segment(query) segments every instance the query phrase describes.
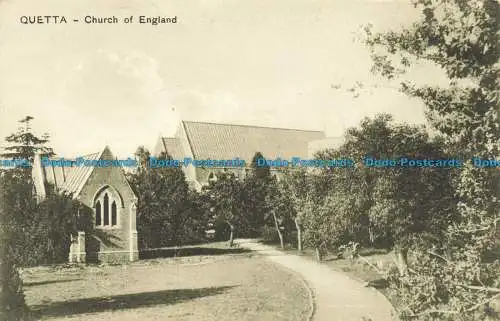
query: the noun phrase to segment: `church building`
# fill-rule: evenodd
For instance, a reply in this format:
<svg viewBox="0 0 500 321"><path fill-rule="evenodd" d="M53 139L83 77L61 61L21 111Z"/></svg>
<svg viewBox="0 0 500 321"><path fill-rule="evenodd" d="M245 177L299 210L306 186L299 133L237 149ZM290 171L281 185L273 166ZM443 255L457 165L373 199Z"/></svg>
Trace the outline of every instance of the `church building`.
<svg viewBox="0 0 500 321"><path fill-rule="evenodd" d="M241 125L186 121L182 120L174 137L159 137L152 155L159 156L162 152L170 155L173 159L181 161L185 158L189 158L197 160L228 160L237 159L244 160L247 166L242 168L236 167L225 168L221 167L207 167L183 166L187 180L195 189L199 190L211 180L216 178L218 172L225 171L231 171L241 178L245 176L256 152L260 152L265 159L275 159L279 158L290 161L294 156L306 160L310 155L310 144L325 139L325 133L321 131L316 131ZM272 172L279 176L280 171L276 168L271 168Z"/></svg>
<svg viewBox="0 0 500 321"><path fill-rule="evenodd" d="M53 186L59 194L64 192L72 194L73 198L79 201L93 213L92 219L95 227L95 235L87 235L80 231L71 244L69 262L103 262L114 263L138 260L138 245L136 225L136 205L137 199L131 187L127 181L122 167L116 166L92 166L78 165L71 160L59 166L49 165L43 161L40 155L36 155L33 166L33 177L36 195L41 201L45 196L47 186ZM116 159L107 146L100 152L80 157L87 162L100 161L112 161ZM58 160L57 156L51 160Z"/></svg>

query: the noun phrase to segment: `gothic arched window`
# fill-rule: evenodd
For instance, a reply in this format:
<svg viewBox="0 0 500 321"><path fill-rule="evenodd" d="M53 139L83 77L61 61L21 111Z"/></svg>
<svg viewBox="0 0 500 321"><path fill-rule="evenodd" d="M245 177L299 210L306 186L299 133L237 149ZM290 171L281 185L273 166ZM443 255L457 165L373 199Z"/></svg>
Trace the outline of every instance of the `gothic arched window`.
<svg viewBox="0 0 500 321"><path fill-rule="evenodd" d="M117 204L121 204L120 208L124 206L119 195L115 190L109 187L105 187L95 198L95 223L96 227L115 227L119 226L120 222L120 211Z"/></svg>
<svg viewBox="0 0 500 321"><path fill-rule="evenodd" d="M95 209L96 213L96 217L95 222L96 226L100 226L101 224L101 203L98 201L96 204Z"/></svg>
<svg viewBox="0 0 500 321"><path fill-rule="evenodd" d="M117 202L113 201L111 207L111 224L112 226L116 226L117 224L117 210L116 203Z"/></svg>
<svg viewBox="0 0 500 321"><path fill-rule="evenodd" d="M107 192L104 196L104 202L103 207L104 205L103 216L103 226L108 226L109 224L109 198Z"/></svg>
<svg viewBox="0 0 500 321"><path fill-rule="evenodd" d="M216 181L217 179L217 178L214 172L210 172L208 176L208 181Z"/></svg>

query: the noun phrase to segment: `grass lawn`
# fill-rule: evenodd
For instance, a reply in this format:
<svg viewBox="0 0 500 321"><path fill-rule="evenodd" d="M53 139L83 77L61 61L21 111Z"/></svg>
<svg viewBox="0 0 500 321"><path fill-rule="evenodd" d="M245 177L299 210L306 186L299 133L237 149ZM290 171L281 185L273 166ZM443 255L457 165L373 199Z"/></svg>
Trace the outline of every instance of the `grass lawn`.
<svg viewBox="0 0 500 321"><path fill-rule="evenodd" d="M177 257L148 259L124 265L59 266L24 269L22 273L27 304L44 320L180 320L206 321L217 320L271 320L276 321L305 320L310 310L308 293L300 279L293 274L251 253L225 248L224 244L187 247L190 250L172 251ZM166 250L157 254L173 253L167 249ZM200 252L205 254L194 256L190 254Z"/></svg>

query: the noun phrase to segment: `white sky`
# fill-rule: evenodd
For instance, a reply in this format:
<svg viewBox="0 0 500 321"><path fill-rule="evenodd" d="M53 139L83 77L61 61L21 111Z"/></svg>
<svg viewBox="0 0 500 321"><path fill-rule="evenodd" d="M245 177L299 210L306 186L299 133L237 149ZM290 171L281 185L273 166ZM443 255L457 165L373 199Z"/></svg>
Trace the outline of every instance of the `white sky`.
<svg viewBox="0 0 500 321"><path fill-rule="evenodd" d="M99 151L107 144L117 156L129 157L139 145L153 147L159 135L172 136L180 119L323 130L330 136L340 136L344 128L357 124L362 117L380 112L390 112L399 120L415 123L424 123L423 106L419 101L409 99L390 88L378 87L355 98L344 90L358 80L372 84L381 81L369 73L371 64L366 47L353 39L362 24L371 23L378 29L396 28L414 20L418 14L408 1L342 0L294 0L280 1L258 0L137 0L131 1L103 0L0 0L0 139L16 130L18 120L27 115L35 116L33 127L39 133L48 132L52 135L51 144L59 155L69 157ZM178 23L174 25L91 25L70 23L73 18L83 19L84 15L125 17L132 15L177 16ZM18 22L21 15L66 15L69 24L24 25ZM424 67L414 70L411 77L420 81L440 79L441 74L432 68ZM332 89L331 84L342 84L341 90Z"/></svg>

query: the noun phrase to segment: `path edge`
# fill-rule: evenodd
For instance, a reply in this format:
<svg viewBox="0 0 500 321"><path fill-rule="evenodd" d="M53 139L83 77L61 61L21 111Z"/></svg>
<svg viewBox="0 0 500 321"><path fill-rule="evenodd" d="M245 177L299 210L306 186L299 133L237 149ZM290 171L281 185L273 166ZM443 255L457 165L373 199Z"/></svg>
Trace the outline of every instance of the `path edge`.
<svg viewBox="0 0 500 321"><path fill-rule="evenodd" d="M306 319L306 321L311 321L313 320L316 313L317 308L315 291L308 281L306 281L302 274L292 269L285 266L272 261L272 260L267 259L267 260L272 262L274 264L273 265L277 266L282 269L287 271L294 275L299 279L303 286L307 291L308 295L309 307L309 313Z"/></svg>
<svg viewBox="0 0 500 321"><path fill-rule="evenodd" d="M388 302L391 307L392 321L400 321L400 319L398 316L397 310L396 309L389 299L382 293L376 289L372 287L363 284L367 284L367 282L361 279L343 272L344 271L338 270L340 269L331 268L332 270L337 272L341 274L350 279L359 283L374 293L378 296L383 298Z"/></svg>

